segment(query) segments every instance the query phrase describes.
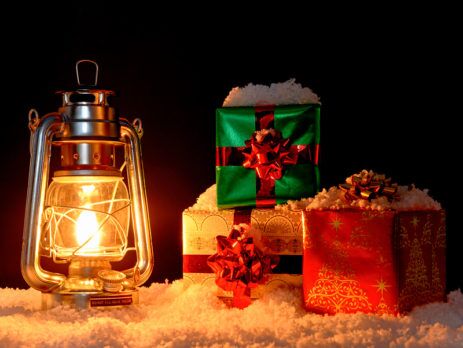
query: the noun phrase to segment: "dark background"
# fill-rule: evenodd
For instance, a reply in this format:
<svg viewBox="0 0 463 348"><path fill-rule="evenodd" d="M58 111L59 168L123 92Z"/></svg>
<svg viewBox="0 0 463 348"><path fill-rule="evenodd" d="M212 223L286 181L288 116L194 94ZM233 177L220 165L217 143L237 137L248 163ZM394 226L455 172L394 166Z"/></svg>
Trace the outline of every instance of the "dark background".
<svg viewBox="0 0 463 348"><path fill-rule="evenodd" d="M461 133L457 125L461 112L461 74L456 53L460 40L456 39L457 28L450 9L437 8L355 7L320 9L307 4L302 8L294 7L289 3L273 8L268 4L256 11L231 3L224 10L200 8L185 8L176 3L170 10L132 5L120 6L105 2L83 3L45 8L43 6L2 9L1 40L1 125L0 218L0 287L26 287L19 271L24 208L29 163L27 113L34 106L42 115L58 108L60 101L54 94L55 90L75 87L74 62L81 58L95 59L99 64L101 85L118 91L120 112L128 118L142 117L145 133L143 140L144 160L155 254L155 267L151 281L173 280L181 277L181 211L195 202L196 197L214 182L215 111L233 86L243 86L249 82L269 84L293 78L314 90L322 99L322 139L320 169L324 188L339 183L352 173L368 168L388 174L401 184L415 183L419 188L430 188L431 196L440 201L448 213L448 290L463 287L460 244L461 229L457 203L462 183L457 165L461 157Z"/></svg>

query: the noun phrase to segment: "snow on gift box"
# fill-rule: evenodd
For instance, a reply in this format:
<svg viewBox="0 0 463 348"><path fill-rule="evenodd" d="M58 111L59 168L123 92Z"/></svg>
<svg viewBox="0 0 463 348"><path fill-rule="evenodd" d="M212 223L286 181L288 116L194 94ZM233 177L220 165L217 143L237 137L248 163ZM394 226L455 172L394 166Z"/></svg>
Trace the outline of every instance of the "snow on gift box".
<svg viewBox="0 0 463 348"><path fill-rule="evenodd" d="M303 278L303 295L306 309L312 312L334 314L339 312L352 313L359 311L370 313L408 313L414 306L445 300L445 214L440 205L427 195L427 191L422 191L414 187L396 186L383 176L363 170L360 174L354 175L347 179L345 184L322 191L316 197L300 202L289 202L289 206L301 206L306 205L303 219L304 241Z"/></svg>
<svg viewBox="0 0 463 348"><path fill-rule="evenodd" d="M318 97L308 88L304 88L293 80L282 83L275 83L270 86L248 84L245 88L233 88L221 108L216 109L216 166L217 202L219 207L226 208L253 206L260 208L271 207L285 202L289 199L297 199L314 195L319 189L318 157L320 105Z"/></svg>

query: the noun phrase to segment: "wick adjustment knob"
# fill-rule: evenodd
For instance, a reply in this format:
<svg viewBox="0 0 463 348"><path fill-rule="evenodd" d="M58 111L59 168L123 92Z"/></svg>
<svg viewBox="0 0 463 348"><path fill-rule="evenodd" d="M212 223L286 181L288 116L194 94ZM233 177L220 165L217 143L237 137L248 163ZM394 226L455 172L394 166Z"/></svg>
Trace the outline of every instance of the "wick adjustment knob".
<svg viewBox="0 0 463 348"><path fill-rule="evenodd" d="M105 291L112 292L118 292L122 290L123 289L122 282L125 280L126 276L124 273L118 271L112 270L103 270L98 272L98 276L103 282L103 288Z"/></svg>

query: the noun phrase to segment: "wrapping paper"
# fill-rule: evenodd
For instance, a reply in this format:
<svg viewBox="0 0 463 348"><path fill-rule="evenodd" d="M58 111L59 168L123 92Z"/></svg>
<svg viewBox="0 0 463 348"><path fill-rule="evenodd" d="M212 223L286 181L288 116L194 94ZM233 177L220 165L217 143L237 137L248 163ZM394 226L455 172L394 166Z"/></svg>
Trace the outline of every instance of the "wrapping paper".
<svg viewBox="0 0 463 348"><path fill-rule="evenodd" d="M313 196L319 189L318 152L320 133L320 105L314 104L306 105L274 106L241 107L219 108L216 112L216 166L217 200L218 206L222 208L247 207L272 207L290 200L295 200L305 197ZM264 139L261 144L257 144L255 140L256 131L267 131L272 129L279 134L277 138L281 145L275 145L275 139ZM279 173L276 179L274 175L276 168ZM257 162L250 164L250 159ZM267 170L270 166L274 170Z"/></svg>
<svg viewBox="0 0 463 348"><path fill-rule="evenodd" d="M266 283L251 289L251 298L260 298L264 292L280 286L302 286L302 235L301 212L297 211L266 209L252 209L250 212L251 228L261 232L261 241L268 254L279 255L280 261L277 267L269 274ZM227 209L215 212L207 211L184 211L182 215L183 231L183 277L187 282L203 284L212 287L218 296L229 298L233 295L231 291L225 291L215 286L215 275L207 264L207 258L217 251L216 235L228 236L233 224L246 221L237 221L237 210Z"/></svg>
<svg viewBox="0 0 463 348"><path fill-rule="evenodd" d="M333 314L341 312L348 313L358 312L399 314L409 312L414 306L445 300L445 211L412 211L408 212L345 210L335 211L312 211L304 212L303 224L304 232L303 295L306 309L313 312Z"/></svg>

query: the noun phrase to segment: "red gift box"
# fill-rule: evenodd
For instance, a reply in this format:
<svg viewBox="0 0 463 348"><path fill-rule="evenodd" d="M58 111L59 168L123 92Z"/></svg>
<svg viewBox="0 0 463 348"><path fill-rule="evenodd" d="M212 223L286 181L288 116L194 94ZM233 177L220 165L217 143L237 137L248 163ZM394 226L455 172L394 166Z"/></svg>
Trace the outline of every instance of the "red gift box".
<svg viewBox="0 0 463 348"><path fill-rule="evenodd" d="M392 314L407 313L415 306L437 301L445 301L445 212L441 210L437 211L372 211L360 210L318 211L304 211L303 297L306 309L313 312L325 314L365 312L365 313Z"/></svg>

